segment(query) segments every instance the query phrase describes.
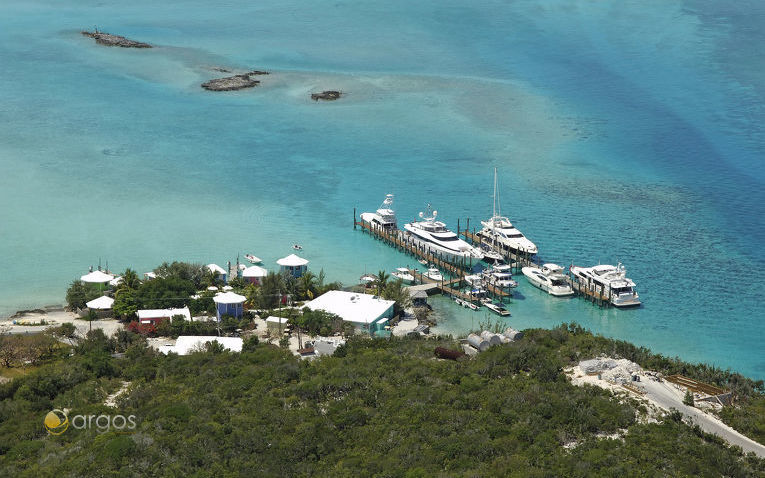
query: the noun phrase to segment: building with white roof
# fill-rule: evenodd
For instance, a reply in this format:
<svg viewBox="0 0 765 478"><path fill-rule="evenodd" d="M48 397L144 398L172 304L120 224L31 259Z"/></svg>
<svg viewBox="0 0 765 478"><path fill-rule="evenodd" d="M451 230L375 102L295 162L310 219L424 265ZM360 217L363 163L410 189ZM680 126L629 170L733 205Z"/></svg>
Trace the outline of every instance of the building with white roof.
<svg viewBox="0 0 765 478"><path fill-rule="evenodd" d="M220 266L216 265L218 264L211 263L206 266L206 267L209 271L217 273L220 276L224 283L228 282L227 281L227 271Z"/></svg>
<svg viewBox="0 0 765 478"><path fill-rule="evenodd" d="M302 258L294 254L289 255L276 261L280 267L280 271L291 275L297 278L302 276L307 269L308 260Z"/></svg>
<svg viewBox="0 0 765 478"><path fill-rule="evenodd" d="M222 316L229 315L239 319L243 314L243 303L247 300L245 296L228 291L230 292L220 293L214 296L213 300L216 304L216 312L217 320L220 321Z"/></svg>
<svg viewBox="0 0 765 478"><path fill-rule="evenodd" d="M183 316L184 320L191 321L191 315L188 307L183 308L169 309L156 309L138 310L136 313L140 323L149 324L155 324L162 320L169 320L176 316Z"/></svg>
<svg viewBox="0 0 765 478"><path fill-rule="evenodd" d="M288 319L286 318L274 316L269 316L265 321L268 330L275 333L279 334L283 332L288 325Z"/></svg>
<svg viewBox="0 0 765 478"><path fill-rule="evenodd" d="M204 350L205 343L210 342L215 342L219 343L227 350L234 352L241 352L243 343L243 339L238 337L197 336L196 336L179 336L173 346L160 347L160 351L166 354L172 352L182 355L187 355L195 351Z"/></svg>
<svg viewBox="0 0 765 478"><path fill-rule="evenodd" d="M379 297L366 294L334 290L326 293L306 304L306 307L312 310L322 310L339 316L345 321L366 329L373 335L377 330L382 330L387 321L392 317L395 301L383 299Z"/></svg>
<svg viewBox="0 0 765 478"><path fill-rule="evenodd" d="M242 272L242 278L251 283L258 285L261 283L262 279L268 275L268 270L264 268L259 266L254 265L244 269Z"/></svg>

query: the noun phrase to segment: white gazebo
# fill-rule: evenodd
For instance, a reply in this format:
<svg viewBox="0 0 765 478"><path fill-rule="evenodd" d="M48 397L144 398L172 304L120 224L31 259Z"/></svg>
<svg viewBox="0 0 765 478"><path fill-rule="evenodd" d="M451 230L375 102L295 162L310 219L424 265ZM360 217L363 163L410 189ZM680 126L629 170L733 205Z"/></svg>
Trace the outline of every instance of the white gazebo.
<svg viewBox="0 0 765 478"><path fill-rule="evenodd" d="M242 271L242 278L251 283L256 284L260 284L263 278L267 276L268 272L265 268L254 265L249 267L248 267Z"/></svg>
<svg viewBox="0 0 765 478"><path fill-rule="evenodd" d="M213 300L216 304L216 310L217 320L220 321L222 315L230 315L237 318L241 318L243 311L243 304L247 297L231 292L226 292L224 293L220 293L213 297Z"/></svg>
<svg viewBox="0 0 765 478"><path fill-rule="evenodd" d="M102 296L86 303L86 305L89 309L96 310L107 310L112 308L114 301L111 297L106 296Z"/></svg>
<svg viewBox="0 0 765 478"><path fill-rule="evenodd" d="M308 260L302 258L294 254L290 254L289 256L277 260L277 263L280 267L281 272L285 272L297 278L302 276L307 269Z"/></svg>

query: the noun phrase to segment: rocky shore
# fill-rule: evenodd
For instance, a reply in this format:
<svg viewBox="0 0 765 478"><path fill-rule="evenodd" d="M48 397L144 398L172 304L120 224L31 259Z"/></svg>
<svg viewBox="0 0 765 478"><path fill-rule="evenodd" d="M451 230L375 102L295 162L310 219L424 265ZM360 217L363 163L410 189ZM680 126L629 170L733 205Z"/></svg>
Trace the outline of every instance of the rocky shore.
<svg viewBox="0 0 765 478"><path fill-rule="evenodd" d="M323 100L328 101L332 101L337 99L341 97L342 93L338 91L331 90L327 90L320 93L311 93L311 97L314 101Z"/></svg>
<svg viewBox="0 0 765 478"><path fill-rule="evenodd" d="M90 37L96 40L96 43L107 46L115 46L125 48L152 48L151 44L136 41L120 36L97 31L94 32L82 31L82 35Z"/></svg>
<svg viewBox="0 0 765 478"><path fill-rule="evenodd" d="M267 71L254 70L247 73L221 78L211 80L202 84L201 87L211 91L233 91L253 87L258 85L261 82L252 78L253 76L262 75L269 75Z"/></svg>

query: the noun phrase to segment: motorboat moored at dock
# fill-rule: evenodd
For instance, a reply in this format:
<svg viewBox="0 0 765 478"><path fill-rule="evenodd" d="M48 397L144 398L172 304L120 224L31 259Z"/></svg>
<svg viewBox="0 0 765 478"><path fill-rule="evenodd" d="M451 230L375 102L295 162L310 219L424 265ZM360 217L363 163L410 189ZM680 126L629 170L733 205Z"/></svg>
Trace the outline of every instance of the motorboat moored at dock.
<svg viewBox="0 0 765 478"><path fill-rule="evenodd" d="M409 269L405 267L400 267L391 273L391 276L401 280L406 284L410 284L414 282L415 278Z"/></svg>
<svg viewBox="0 0 765 478"><path fill-rule="evenodd" d="M567 281L566 277L563 273L563 268L555 264L545 264L540 268L528 266L522 268L522 272L529 282L533 285L545 291L554 296L569 296L574 294L574 290Z"/></svg>
<svg viewBox="0 0 765 478"><path fill-rule="evenodd" d="M501 209L498 190L497 171L495 167L494 174L494 200L493 215L488 221L481 221L483 228L478 234L482 239L487 241L491 245L495 246L500 245L509 249L533 255L537 253L537 247L533 242L528 239L511 223L507 217L501 216Z"/></svg>
<svg viewBox="0 0 765 478"><path fill-rule="evenodd" d="M435 281L439 281L439 282L444 280L444 278L439 269L438 269L434 267L430 267L423 275L428 278Z"/></svg>
<svg viewBox="0 0 765 478"><path fill-rule="evenodd" d="M606 297L615 307L622 307L637 306L641 303L638 295L635 289L635 283L626 276L626 268L619 262L617 266L609 265L599 265L591 267L570 266L570 270L577 282L591 291Z"/></svg>
<svg viewBox="0 0 765 478"><path fill-rule="evenodd" d="M501 304L488 301L483 303L484 306L493 312L501 316L511 316L510 312Z"/></svg>
<svg viewBox="0 0 765 478"><path fill-rule="evenodd" d="M362 220L368 222L374 227L378 227L387 230L393 230L397 229L397 221L393 206L394 194L387 194L383 202L378 209L374 213L368 212L362 213L360 216Z"/></svg>
<svg viewBox="0 0 765 478"><path fill-rule="evenodd" d="M481 260L484 256L480 249L472 246L460 238L453 232L446 228L445 223L436 220L438 212L430 209L428 204L428 210L430 215L426 216L423 212L418 213L421 220L406 224L404 228L408 233L408 240L412 243L436 256L441 256L450 261L458 261L466 259Z"/></svg>

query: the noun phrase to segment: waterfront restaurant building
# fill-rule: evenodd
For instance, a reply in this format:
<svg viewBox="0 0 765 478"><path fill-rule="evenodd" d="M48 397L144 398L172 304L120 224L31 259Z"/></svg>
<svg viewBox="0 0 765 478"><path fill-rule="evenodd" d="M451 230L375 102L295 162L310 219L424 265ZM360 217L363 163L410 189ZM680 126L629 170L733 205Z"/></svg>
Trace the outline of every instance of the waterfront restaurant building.
<svg viewBox="0 0 765 478"><path fill-rule="evenodd" d="M394 301L383 299L377 296L336 290L326 293L308 303L306 307L312 310L321 310L338 315L345 321L365 330L374 336L385 335L385 326L393 315Z"/></svg>
<svg viewBox="0 0 765 478"><path fill-rule="evenodd" d="M307 269L308 260L301 258L293 253L276 261L280 268L280 272L289 274L296 278L301 277Z"/></svg>

